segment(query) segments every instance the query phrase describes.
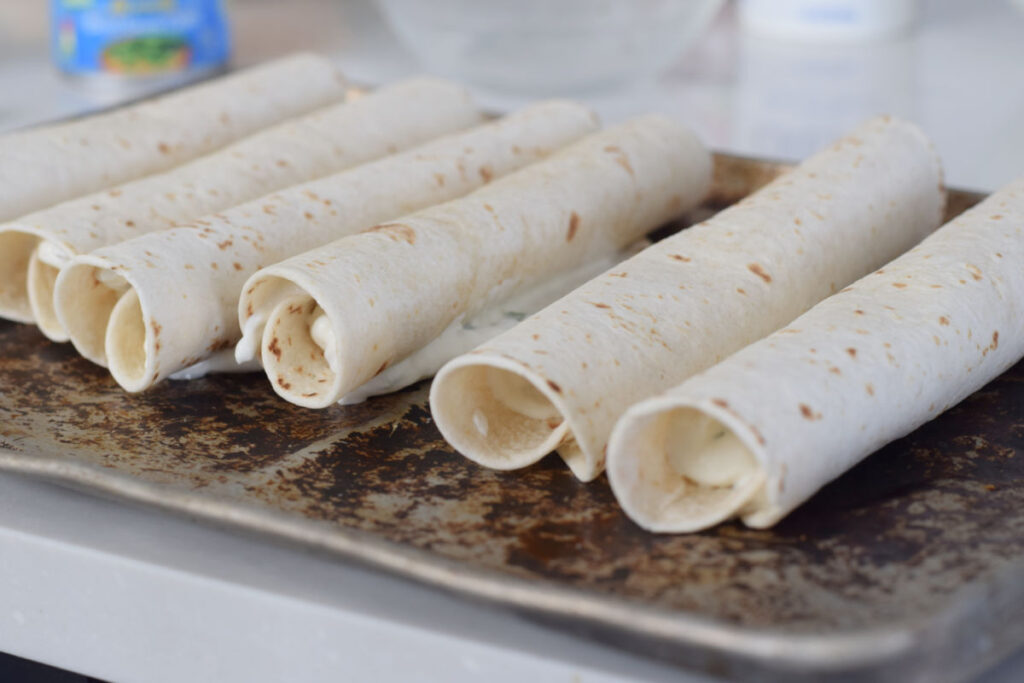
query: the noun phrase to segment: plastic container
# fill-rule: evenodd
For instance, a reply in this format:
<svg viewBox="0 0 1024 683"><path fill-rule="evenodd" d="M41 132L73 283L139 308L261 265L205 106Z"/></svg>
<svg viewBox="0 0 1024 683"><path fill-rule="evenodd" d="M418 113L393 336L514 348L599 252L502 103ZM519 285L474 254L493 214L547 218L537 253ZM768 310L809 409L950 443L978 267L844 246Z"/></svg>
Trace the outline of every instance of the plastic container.
<svg viewBox="0 0 1024 683"><path fill-rule="evenodd" d="M144 80L151 84L155 81L175 82L189 80L225 67L230 54L228 20L221 0L51 0L51 47L54 64L66 74L111 83Z"/></svg>
<svg viewBox="0 0 1024 683"><path fill-rule="evenodd" d="M915 23L918 13L918 0L739 0L739 22L745 30L762 35L806 42L860 42L883 39L904 33Z"/></svg>

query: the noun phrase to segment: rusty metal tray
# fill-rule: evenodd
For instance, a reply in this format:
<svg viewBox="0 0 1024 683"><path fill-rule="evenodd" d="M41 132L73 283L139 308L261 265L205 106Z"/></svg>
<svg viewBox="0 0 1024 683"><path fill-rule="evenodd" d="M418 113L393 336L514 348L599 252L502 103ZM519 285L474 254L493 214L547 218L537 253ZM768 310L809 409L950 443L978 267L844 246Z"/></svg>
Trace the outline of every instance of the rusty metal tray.
<svg viewBox="0 0 1024 683"><path fill-rule="evenodd" d="M79 358L69 346L50 344L32 327L0 322L0 470L36 475L94 492L164 509L354 559L464 596L489 601L559 628L722 676L795 681L830 674L842 680L963 680L990 666L1024 642L1024 456L1024 366L1019 365L940 418L866 460L772 530L760 531L729 523L695 536L656 536L643 532L620 513L604 479L583 486L554 457L523 471L502 473L480 469L448 448L429 419L426 383L364 404L313 412L280 401L260 376L216 376L187 383L168 382L144 395L124 394L104 371ZM783 165L718 155L715 188L703 215L729 204L785 170ZM949 213L958 213L981 197L953 191Z"/></svg>

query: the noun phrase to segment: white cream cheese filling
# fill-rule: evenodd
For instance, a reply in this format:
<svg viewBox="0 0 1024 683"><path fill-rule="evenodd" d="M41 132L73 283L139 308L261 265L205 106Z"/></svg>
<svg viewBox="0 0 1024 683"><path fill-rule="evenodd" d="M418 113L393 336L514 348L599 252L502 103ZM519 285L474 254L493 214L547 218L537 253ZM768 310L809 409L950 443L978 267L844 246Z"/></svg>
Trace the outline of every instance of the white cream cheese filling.
<svg viewBox="0 0 1024 683"><path fill-rule="evenodd" d="M239 373L252 372L261 370L261 364L254 359L238 361L232 349L223 349L191 366L182 369L170 375L169 380L188 380L197 379L212 373Z"/></svg>
<svg viewBox="0 0 1024 683"><path fill-rule="evenodd" d="M759 466L747 447L728 429L717 420L707 415L702 415L695 421L670 420L666 425L665 450L670 466L680 475L689 479L702 486L723 488L732 486L757 472Z"/></svg>

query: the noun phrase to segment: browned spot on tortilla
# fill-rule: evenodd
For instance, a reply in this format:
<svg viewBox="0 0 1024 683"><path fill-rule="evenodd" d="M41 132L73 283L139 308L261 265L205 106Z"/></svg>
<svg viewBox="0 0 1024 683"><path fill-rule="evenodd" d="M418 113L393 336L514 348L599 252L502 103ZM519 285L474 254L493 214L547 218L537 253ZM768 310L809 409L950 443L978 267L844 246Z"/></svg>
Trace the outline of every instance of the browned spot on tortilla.
<svg viewBox="0 0 1024 683"><path fill-rule="evenodd" d="M879 275L884 274L884 269L880 269L874 272L876 273L874 274Z"/></svg>
<svg viewBox="0 0 1024 683"><path fill-rule="evenodd" d="M816 420L821 419L821 415L814 412L808 404L800 403L799 406L800 411L804 418L810 420Z"/></svg>
<svg viewBox="0 0 1024 683"><path fill-rule="evenodd" d="M870 382L865 384L865 389L868 395L874 396L875 391L873 386Z"/></svg>
<svg viewBox="0 0 1024 683"><path fill-rule="evenodd" d="M691 262L691 258L678 254L670 254L669 257L676 260L683 262Z"/></svg>
<svg viewBox="0 0 1024 683"><path fill-rule="evenodd" d="M211 264L211 268L214 270L219 270L219 264L216 262L212 262Z"/></svg>
<svg viewBox="0 0 1024 683"><path fill-rule="evenodd" d="M376 226L370 232L381 232L394 241L404 241L411 245L416 243L416 233L412 228L404 224L396 223L389 223Z"/></svg>
<svg viewBox="0 0 1024 683"><path fill-rule="evenodd" d="M479 168L479 174L485 183L489 183L493 177L493 171L488 166L484 165Z"/></svg>
<svg viewBox="0 0 1024 683"><path fill-rule="evenodd" d="M532 339L536 341L537 340L539 340L540 336L540 335L535 333L535 334L532 335Z"/></svg>
<svg viewBox="0 0 1024 683"><path fill-rule="evenodd" d="M304 217L308 220L312 220L314 217L312 213L308 211L304 211Z"/></svg>
<svg viewBox="0 0 1024 683"><path fill-rule="evenodd" d="M222 242L216 244L219 250L224 250L233 245L233 241L231 239L227 239Z"/></svg>
<svg viewBox="0 0 1024 683"><path fill-rule="evenodd" d="M994 215L990 216L991 220L1001 220L1004 216L1000 214L992 214Z"/></svg>
<svg viewBox="0 0 1024 683"><path fill-rule="evenodd" d="M747 265L748 269L767 283L771 283L772 277L766 272L764 270L760 264L752 263Z"/></svg>
<svg viewBox="0 0 1024 683"><path fill-rule="evenodd" d="M578 229L580 218L577 212L573 211L570 217L566 240L571 241L575 235Z"/></svg>
<svg viewBox="0 0 1024 683"><path fill-rule="evenodd" d="M445 176L440 173L434 173L434 177L436 182L439 187L445 187Z"/></svg>
<svg viewBox="0 0 1024 683"><path fill-rule="evenodd" d="M855 314L860 315L865 315L865 312L861 309L855 309L854 312Z"/></svg>
<svg viewBox="0 0 1024 683"><path fill-rule="evenodd" d="M289 391L292 385L286 381L283 377L278 377L277 382L282 388Z"/></svg>
<svg viewBox="0 0 1024 683"><path fill-rule="evenodd" d="M605 151L616 154L616 163L623 167L631 176L634 175L634 171L628 159L628 158L620 147L613 145L609 145L604 148Z"/></svg>
<svg viewBox="0 0 1024 683"><path fill-rule="evenodd" d="M389 362L385 361L378 369L375 373L374 376L376 376L382 373L388 366Z"/></svg>
<svg viewBox="0 0 1024 683"><path fill-rule="evenodd" d="M607 309L611 309L610 305L603 303L593 303L594 306L598 308Z"/></svg>
<svg viewBox="0 0 1024 683"><path fill-rule="evenodd" d="M851 358L856 358L857 352L856 348L851 347L847 347L846 351Z"/></svg>
<svg viewBox="0 0 1024 683"><path fill-rule="evenodd" d="M157 146L159 151L163 154L167 154L170 152L170 148L167 144L163 142L159 142Z"/></svg>
<svg viewBox="0 0 1024 683"><path fill-rule="evenodd" d="M241 263L237 262L233 262L233 266L236 271L240 271L243 270L243 266Z"/></svg>
<svg viewBox="0 0 1024 683"><path fill-rule="evenodd" d="M207 351L213 353L227 348L231 346L231 341L227 339L222 339L211 342L207 347Z"/></svg>
<svg viewBox="0 0 1024 683"><path fill-rule="evenodd" d="M714 398L710 401L715 405L728 410L729 406L728 402L723 399L719 398Z"/></svg>
<svg viewBox="0 0 1024 683"><path fill-rule="evenodd" d="M945 316L940 316L938 320L939 320L940 325L947 326L950 324L950 320Z"/></svg>
<svg viewBox="0 0 1024 683"><path fill-rule="evenodd" d="M109 190L108 194L112 197L116 197L120 196L123 192L119 189L116 188Z"/></svg>
<svg viewBox="0 0 1024 683"><path fill-rule="evenodd" d="M838 367L834 366L831 366L829 370L832 374L841 375L841 371Z"/></svg>
<svg viewBox="0 0 1024 683"><path fill-rule="evenodd" d="M908 284L900 282L895 282L897 283L892 283L892 286L896 288L906 288Z"/></svg>
<svg viewBox="0 0 1024 683"><path fill-rule="evenodd" d="M558 393L561 393L562 391L559 385L553 381L549 379L547 382L548 386L553 390Z"/></svg>
<svg viewBox="0 0 1024 683"><path fill-rule="evenodd" d="M994 330L992 338L992 342L989 348L993 350L997 349L998 347L999 332Z"/></svg>
<svg viewBox="0 0 1024 683"><path fill-rule="evenodd" d="M262 209L263 212L269 215L276 215L275 210L273 206L268 204L263 206Z"/></svg>
<svg viewBox="0 0 1024 683"><path fill-rule="evenodd" d="M160 341L156 341L155 344L155 351L158 352L160 351L161 347L161 343Z"/></svg>
<svg viewBox="0 0 1024 683"><path fill-rule="evenodd" d="M271 340L267 348L275 357L279 362L282 355L282 351L279 344L279 340L275 335Z"/></svg>
<svg viewBox="0 0 1024 683"><path fill-rule="evenodd" d="M975 281L979 281L983 279L981 271L978 267L971 264L968 264L966 267Z"/></svg>
<svg viewBox="0 0 1024 683"><path fill-rule="evenodd" d="M287 161L282 159L276 161L276 165L279 167L286 167L289 165Z"/></svg>
<svg viewBox="0 0 1024 683"><path fill-rule="evenodd" d="M794 224L798 225L802 225L802 221L797 217L798 218L794 218Z"/></svg>
<svg viewBox="0 0 1024 683"><path fill-rule="evenodd" d="M94 210L98 211L102 210L102 207L100 205L94 204L90 207Z"/></svg>
<svg viewBox="0 0 1024 683"><path fill-rule="evenodd" d="M745 290L741 288L737 288L736 290L739 294L744 295L746 294Z"/></svg>

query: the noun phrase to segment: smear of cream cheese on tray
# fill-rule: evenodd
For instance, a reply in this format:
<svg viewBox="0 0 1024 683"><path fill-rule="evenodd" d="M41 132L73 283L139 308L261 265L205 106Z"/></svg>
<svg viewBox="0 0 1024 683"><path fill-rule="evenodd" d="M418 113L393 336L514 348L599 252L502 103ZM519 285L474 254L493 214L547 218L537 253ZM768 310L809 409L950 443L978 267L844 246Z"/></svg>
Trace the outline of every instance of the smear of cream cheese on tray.
<svg viewBox="0 0 1024 683"><path fill-rule="evenodd" d="M649 245L647 240L642 241L603 259L587 263L574 269L554 276L532 288L518 293L468 319L462 315L454 321L434 340L401 361L389 367L368 382L342 397L338 402L343 405L359 403L370 397L396 391L434 374L449 360L469 351L501 333L513 327L526 317L538 311ZM333 341L333 335L322 344L316 342L326 350ZM319 318L326 321L326 315Z"/></svg>

